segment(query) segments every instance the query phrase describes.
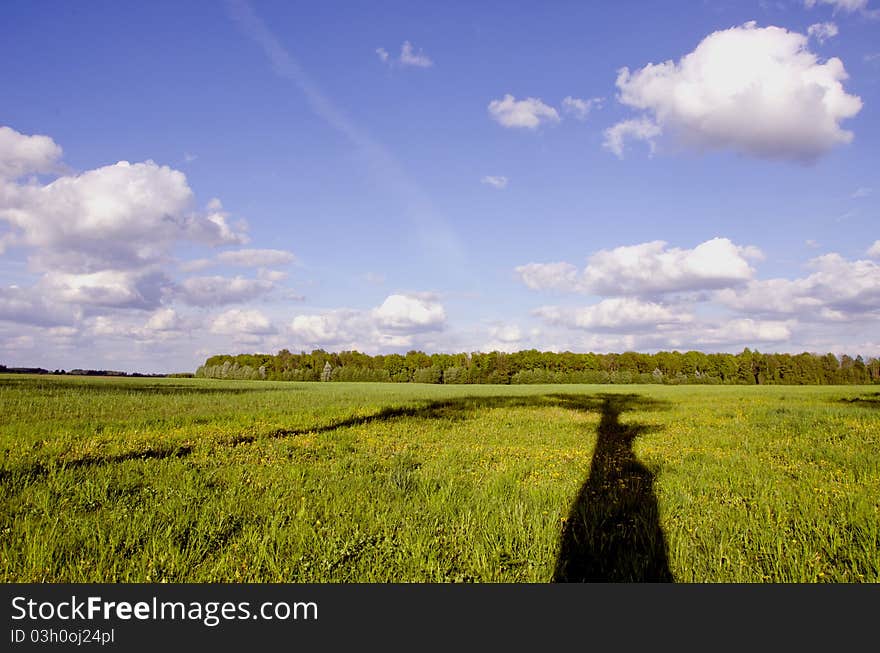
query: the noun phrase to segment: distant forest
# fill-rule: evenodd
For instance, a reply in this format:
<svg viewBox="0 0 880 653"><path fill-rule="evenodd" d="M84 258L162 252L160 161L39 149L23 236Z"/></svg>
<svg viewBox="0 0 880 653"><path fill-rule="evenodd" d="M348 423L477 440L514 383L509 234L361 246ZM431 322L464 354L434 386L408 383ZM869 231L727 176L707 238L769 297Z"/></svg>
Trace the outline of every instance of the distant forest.
<svg viewBox="0 0 880 653"><path fill-rule="evenodd" d="M54 371L38 367L10 367L0 364L0 373L7 374L45 374L60 375L83 376L102 376L125 377L147 377L151 378L172 377L192 377L193 373L159 374L127 373L122 371L108 370L80 369L79 368L70 370L56 369Z"/></svg>
<svg viewBox="0 0 880 653"><path fill-rule="evenodd" d="M195 373L195 377L208 378L301 381L348 381L450 384L630 383L764 385L777 384L827 385L880 383L880 359L807 353L795 354L761 353L746 348L738 354L666 351L653 354L631 352L606 354L536 351L442 354L427 354L421 351L373 356L354 351L334 353L318 350L296 354L285 349L275 354L216 355L209 358Z"/></svg>

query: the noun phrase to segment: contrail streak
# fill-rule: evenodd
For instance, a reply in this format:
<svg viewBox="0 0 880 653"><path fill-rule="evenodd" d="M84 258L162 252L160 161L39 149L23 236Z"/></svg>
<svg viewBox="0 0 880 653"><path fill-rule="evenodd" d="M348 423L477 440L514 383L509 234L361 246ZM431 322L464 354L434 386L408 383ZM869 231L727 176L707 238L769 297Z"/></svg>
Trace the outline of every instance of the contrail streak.
<svg viewBox="0 0 880 653"><path fill-rule="evenodd" d="M261 47L278 76L291 81L301 90L313 112L329 125L342 134L355 146L366 154L374 169L378 171L383 181L401 200L421 242L427 253L455 269L459 269L463 256L462 244L450 226L435 213L427 196L407 174L385 146L359 127L322 92L245 0L227 0L228 13L239 25L244 33Z"/></svg>

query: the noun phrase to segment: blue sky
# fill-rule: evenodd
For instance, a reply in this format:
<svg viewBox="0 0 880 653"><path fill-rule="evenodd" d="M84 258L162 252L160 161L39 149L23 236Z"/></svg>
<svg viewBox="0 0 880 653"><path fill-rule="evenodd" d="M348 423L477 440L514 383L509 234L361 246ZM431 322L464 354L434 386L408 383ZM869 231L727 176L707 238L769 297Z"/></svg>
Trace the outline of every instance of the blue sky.
<svg viewBox="0 0 880 653"><path fill-rule="evenodd" d="M77 366L156 372L190 370L212 353L354 348L371 353L399 351L573 350L810 351L880 355L880 232L877 220L880 81L880 10L874 1L706 2L698 3L316 3L272 2L112 3L6 2L0 83L0 361L8 365Z"/></svg>

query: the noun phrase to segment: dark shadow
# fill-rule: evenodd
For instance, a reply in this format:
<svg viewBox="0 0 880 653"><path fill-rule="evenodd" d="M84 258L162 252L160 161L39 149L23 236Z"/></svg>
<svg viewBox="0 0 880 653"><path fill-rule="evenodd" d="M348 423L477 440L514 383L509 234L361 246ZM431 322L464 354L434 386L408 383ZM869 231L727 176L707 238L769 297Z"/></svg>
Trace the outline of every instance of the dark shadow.
<svg viewBox="0 0 880 653"><path fill-rule="evenodd" d="M602 415L598 431L598 438L588 477L578 493L563 527L558 557L553 578L553 582L670 582L674 580L668 565L667 547L659 519L658 503L653 491L654 475L638 461L631 448L635 438L649 429L645 426L620 424L619 413L634 407L634 395L606 395L602 403Z"/></svg>
<svg viewBox="0 0 880 653"><path fill-rule="evenodd" d="M880 392L872 393L865 396L852 398L843 398L839 400L842 403L859 406L865 408L880 409Z"/></svg>
<svg viewBox="0 0 880 653"><path fill-rule="evenodd" d="M75 459L58 461L54 467L57 471L81 469L120 463L131 460L153 460L171 458L183 458L188 456L193 452L193 447L188 445L150 448L143 450L105 456L88 455ZM49 475L53 468L40 461L32 464L15 467L0 471L0 484L18 484L26 485Z"/></svg>

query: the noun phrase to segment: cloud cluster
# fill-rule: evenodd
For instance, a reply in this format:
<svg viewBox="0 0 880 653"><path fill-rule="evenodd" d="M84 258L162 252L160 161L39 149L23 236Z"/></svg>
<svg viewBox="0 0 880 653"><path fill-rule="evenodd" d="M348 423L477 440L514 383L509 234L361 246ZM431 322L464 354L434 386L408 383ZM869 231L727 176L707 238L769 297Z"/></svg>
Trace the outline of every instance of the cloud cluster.
<svg viewBox="0 0 880 653"><path fill-rule="evenodd" d="M282 249L229 249L212 258L185 262L179 268L188 271L210 266L257 268L256 277L197 276L178 280L170 276L176 250L182 243L209 247L243 245L248 239L241 224L232 225L219 199L211 199L203 210L195 207L194 194L182 172L150 161L139 163L120 162L75 174L66 172L60 160L62 149L48 136L28 136L4 126L0 130L0 222L8 228L0 237L4 244L26 252L30 270L38 276L30 287L0 286L0 322L26 324L38 329L73 329L79 337L129 337L141 342L160 341L176 336L188 321L171 306L176 302L201 308L248 302L272 292L286 273L266 268L294 263L294 254ZM213 321L208 330L217 334L235 331L260 332L261 323L252 312L225 312ZM51 181L24 177L39 173L53 173ZM150 311L149 319L131 316L131 312Z"/></svg>
<svg viewBox="0 0 880 653"><path fill-rule="evenodd" d="M590 306L573 308L564 308L552 306L541 307L535 310L534 314L551 324L593 331L608 331L618 333L637 332L649 327L657 327L687 323L693 321L693 316L686 312L655 302L648 302L629 297L612 297Z"/></svg>
<svg viewBox="0 0 880 653"><path fill-rule="evenodd" d="M840 59L833 57L824 62L808 50L807 36L775 26L760 28L752 21L740 26L715 32L704 38L694 50L676 62L651 63L634 71L622 67L617 77L618 99L624 105L643 112L639 117L619 123L606 131L605 147L622 157L625 140L633 138L652 143L661 133L670 135L678 145L698 150L725 149L764 158L806 162L814 160L836 146L852 142L853 133L842 128L841 122L856 115L862 108L861 98L846 92L842 86L847 74Z"/></svg>
<svg viewBox="0 0 880 653"><path fill-rule="evenodd" d="M847 321L868 316L880 317L880 265L868 260L848 261L838 254L832 253L812 259L808 266L815 271L805 277L791 280L782 278L752 281L741 289L724 289L718 293L719 301L730 308L753 315L795 317L803 321Z"/></svg>
<svg viewBox="0 0 880 653"><path fill-rule="evenodd" d="M812 339L844 323L859 328L880 319L880 264L870 260L849 260L835 253L818 256L807 263L811 273L799 279L758 279L751 262L764 257L755 247L737 245L725 238L715 238L690 249L674 248L661 240L595 252L582 270L567 262L541 264L533 263L515 268L524 284L534 290L592 294L604 298L587 306L541 306L532 313L550 327L561 328L563 332L592 334L592 345L624 345L644 349L693 347L726 348L764 343L791 343L794 336ZM880 240L868 248L868 256L880 256Z"/></svg>
<svg viewBox="0 0 880 653"><path fill-rule="evenodd" d="M364 351L376 351L384 347L398 348L411 346L417 336L443 330L446 324L446 315L444 307L430 295L392 294L385 299L381 305L371 310L337 309L315 314L297 315L290 324L288 331L297 343L304 348L357 349Z"/></svg>
<svg viewBox="0 0 880 653"><path fill-rule="evenodd" d="M591 256L586 267L580 272L576 266L566 262L546 263L532 263L515 268L525 285L535 290L552 289L610 296L628 295L649 296L666 293L708 290L744 283L752 278L755 273L748 260L760 258L761 254L756 248L739 246L725 238L715 238L688 249L669 247L665 241L656 241L599 251Z"/></svg>

